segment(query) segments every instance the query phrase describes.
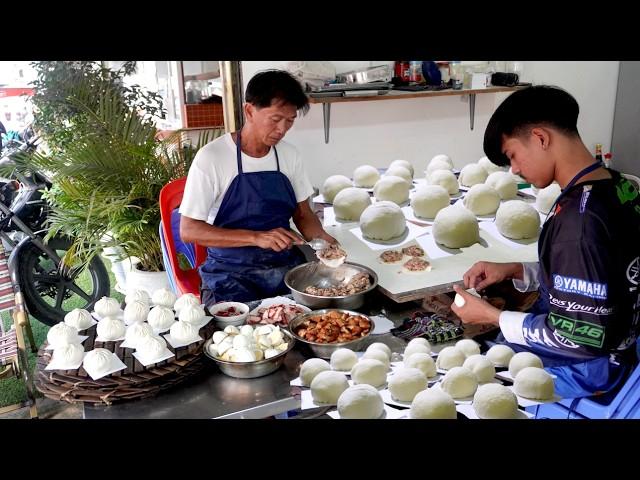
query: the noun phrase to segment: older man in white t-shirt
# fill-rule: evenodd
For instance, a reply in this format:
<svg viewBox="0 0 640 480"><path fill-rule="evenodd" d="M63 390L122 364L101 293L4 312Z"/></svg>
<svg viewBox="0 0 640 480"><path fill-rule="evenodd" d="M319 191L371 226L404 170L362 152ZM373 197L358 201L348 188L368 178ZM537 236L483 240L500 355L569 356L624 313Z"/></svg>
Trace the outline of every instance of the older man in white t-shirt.
<svg viewBox="0 0 640 480"><path fill-rule="evenodd" d="M308 203L313 191L296 148L282 141L300 111L304 114L309 109L308 100L297 80L285 71L271 70L256 74L249 82L245 95L245 125L240 131L222 136L201 149L196 156L189 172L180 209L181 217L180 233L183 241L195 243L208 247L207 261L200 268L202 301L207 306L219 301L248 301L288 293L283 276L293 267L304 262L304 254L293 245L304 243L304 239L290 229L290 218L306 239L321 238L335 244L335 239L326 233Z"/></svg>

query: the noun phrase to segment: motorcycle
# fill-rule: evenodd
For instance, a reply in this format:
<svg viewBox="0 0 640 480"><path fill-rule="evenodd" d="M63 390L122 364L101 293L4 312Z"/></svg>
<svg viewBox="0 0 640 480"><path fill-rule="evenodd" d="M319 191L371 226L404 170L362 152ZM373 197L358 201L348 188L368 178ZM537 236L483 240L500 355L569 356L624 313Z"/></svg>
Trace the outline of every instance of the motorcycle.
<svg viewBox="0 0 640 480"><path fill-rule="evenodd" d="M86 269L68 268L63 265L61 259L72 244L72 239L58 235L45 243L44 236L47 230L48 204L42 197L42 190L52 186L51 181L41 172L31 172L24 174L14 171L11 177L0 180L0 238L6 251L10 253L8 262L31 315L43 323L51 326L63 320L65 315L74 308L83 308L91 310L96 301L110 294L110 279L106 268L99 255L93 258ZM14 141L10 148L0 160L0 165L12 164L11 156L20 151L27 151L37 148L37 138L31 138L24 142Z"/></svg>

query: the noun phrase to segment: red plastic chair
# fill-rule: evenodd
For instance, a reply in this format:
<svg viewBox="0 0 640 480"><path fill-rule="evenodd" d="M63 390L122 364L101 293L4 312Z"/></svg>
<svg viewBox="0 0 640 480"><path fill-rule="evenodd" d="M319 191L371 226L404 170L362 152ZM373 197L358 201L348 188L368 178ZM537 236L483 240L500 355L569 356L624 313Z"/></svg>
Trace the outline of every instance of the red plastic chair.
<svg viewBox="0 0 640 480"><path fill-rule="evenodd" d="M180 294L191 293L199 297L201 279L197 268L205 261L207 254L206 248L195 243L196 259L196 263L195 267L188 270L184 270L180 267L177 255L176 246L171 226L172 213L180 204L182 200L186 180L186 176L169 183L162 188L159 198L161 218L161 226L175 282Z"/></svg>

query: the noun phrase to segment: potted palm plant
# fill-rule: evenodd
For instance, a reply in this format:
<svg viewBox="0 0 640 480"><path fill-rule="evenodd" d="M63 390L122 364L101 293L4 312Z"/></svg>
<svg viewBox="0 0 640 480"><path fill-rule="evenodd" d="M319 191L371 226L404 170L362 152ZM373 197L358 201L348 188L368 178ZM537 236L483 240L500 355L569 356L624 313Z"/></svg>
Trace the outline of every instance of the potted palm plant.
<svg viewBox="0 0 640 480"><path fill-rule="evenodd" d="M164 267L159 235L160 211L158 200L160 191L168 182L186 175L197 150L223 132L219 130L202 132L195 147L182 147L180 131L158 141L154 117L163 112L156 96L150 95L139 88L124 87L120 77L102 66L87 66L85 62L41 62L39 81L48 80L47 91L39 90L36 81L34 103L38 107L39 95L48 94L48 98L34 114L38 128L38 116L51 130L41 129L49 145L49 153L38 152L16 158L18 169L39 169L49 172L54 186L44 194L52 209L48 237L64 235L74 239L63 260L68 266L81 267L106 248L116 248L122 256L138 258L137 269L143 272L157 272L161 284L168 285ZM138 288L153 290L158 284L144 278ZM53 80L45 76L53 71L57 74ZM152 110L151 114L145 109L147 105ZM67 71L58 64L66 64ZM56 122L64 131L55 127Z"/></svg>

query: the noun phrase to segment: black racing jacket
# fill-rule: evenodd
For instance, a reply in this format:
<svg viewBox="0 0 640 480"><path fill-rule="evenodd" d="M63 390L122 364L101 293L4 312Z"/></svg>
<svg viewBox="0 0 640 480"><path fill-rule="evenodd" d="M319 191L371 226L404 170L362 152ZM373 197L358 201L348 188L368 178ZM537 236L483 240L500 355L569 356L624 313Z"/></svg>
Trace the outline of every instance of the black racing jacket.
<svg viewBox="0 0 640 480"><path fill-rule="evenodd" d="M539 240L539 279L541 299L536 311L523 319L523 337L533 351L545 356L566 359L566 363L574 363L613 354L620 359L630 358L639 332L640 228L640 195L630 182L616 171L609 170L613 178L578 183L565 191L544 224Z"/></svg>

